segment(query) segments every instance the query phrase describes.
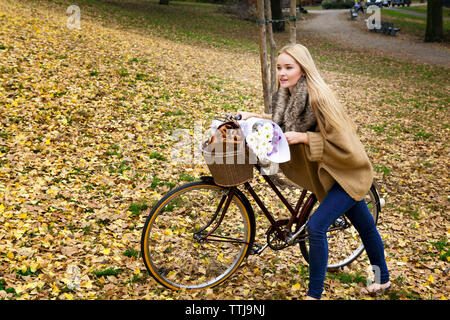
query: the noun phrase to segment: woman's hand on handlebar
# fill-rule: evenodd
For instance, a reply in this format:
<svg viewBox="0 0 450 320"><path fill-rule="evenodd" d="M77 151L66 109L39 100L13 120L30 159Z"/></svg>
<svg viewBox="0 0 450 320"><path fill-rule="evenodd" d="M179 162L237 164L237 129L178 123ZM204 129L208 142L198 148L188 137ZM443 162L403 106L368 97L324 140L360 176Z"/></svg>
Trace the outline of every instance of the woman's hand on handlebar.
<svg viewBox="0 0 450 320"><path fill-rule="evenodd" d="M301 132L300 132L289 131L284 133L287 141L288 143L288 145L296 144L300 143L309 144L309 139L307 133Z"/></svg>
<svg viewBox="0 0 450 320"><path fill-rule="evenodd" d="M240 115L241 116L241 120L246 120L253 117L260 117L260 115L253 112L237 111L237 115Z"/></svg>

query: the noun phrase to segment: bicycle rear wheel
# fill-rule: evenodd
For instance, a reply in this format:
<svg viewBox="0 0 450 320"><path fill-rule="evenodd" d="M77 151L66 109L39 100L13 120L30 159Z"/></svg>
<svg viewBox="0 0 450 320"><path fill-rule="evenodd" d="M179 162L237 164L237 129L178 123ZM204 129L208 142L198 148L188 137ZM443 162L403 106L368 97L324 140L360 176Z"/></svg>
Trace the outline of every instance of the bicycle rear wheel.
<svg viewBox="0 0 450 320"><path fill-rule="evenodd" d="M343 215L337 219L329 229L327 233L329 252L328 264L327 268L330 270L339 268L348 265L361 255L364 250L364 246L357 231L347 218ZM379 214L381 210L380 199L375 185L372 186L365 198L366 203L373 218L375 223L377 223ZM300 242L300 249L303 256L308 263L309 259L309 247L308 238L306 237L304 241ZM310 212L314 212L318 205L316 203L316 207Z"/></svg>
<svg viewBox="0 0 450 320"><path fill-rule="evenodd" d="M252 246L255 230L254 215L247 198L237 189L222 220L216 230L207 236L209 232L216 227L222 215L222 209L225 205L229 189L217 185L212 182L200 181L187 184L173 190L165 196L157 203L148 216L142 232L141 249L145 265L150 274L163 286L173 289L185 288L190 289L212 287L222 282L234 273L246 256Z"/></svg>

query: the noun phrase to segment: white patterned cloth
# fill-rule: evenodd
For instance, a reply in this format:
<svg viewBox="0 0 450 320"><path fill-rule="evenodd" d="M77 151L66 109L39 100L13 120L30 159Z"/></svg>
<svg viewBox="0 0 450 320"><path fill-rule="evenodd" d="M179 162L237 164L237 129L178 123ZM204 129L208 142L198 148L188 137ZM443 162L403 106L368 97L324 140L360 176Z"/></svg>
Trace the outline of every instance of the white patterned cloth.
<svg viewBox="0 0 450 320"><path fill-rule="evenodd" d="M258 118L248 118L250 119L237 121L246 139L247 144L252 151L257 155L260 160L273 162L276 163L282 163L290 160L290 150L285 136L281 128L277 124L270 120ZM213 136L217 129L223 122L218 120L212 120L211 133Z"/></svg>

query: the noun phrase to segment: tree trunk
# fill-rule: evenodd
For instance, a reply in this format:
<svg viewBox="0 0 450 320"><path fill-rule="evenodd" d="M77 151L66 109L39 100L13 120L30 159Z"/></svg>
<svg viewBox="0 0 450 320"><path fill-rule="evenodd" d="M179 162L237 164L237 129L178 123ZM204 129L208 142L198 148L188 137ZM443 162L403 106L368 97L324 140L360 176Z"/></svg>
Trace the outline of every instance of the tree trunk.
<svg viewBox="0 0 450 320"><path fill-rule="evenodd" d="M264 112L269 114L270 106L270 98L269 96L271 91L270 86L269 74L268 67L269 69L268 62L267 52L266 35L266 24L260 22L259 27L259 36L260 56L262 79L263 90L264 102ZM264 0L257 0L257 16L259 21L265 21Z"/></svg>
<svg viewBox="0 0 450 320"><path fill-rule="evenodd" d="M269 100L271 103L271 98L272 96L276 90L276 81L277 83L276 74L276 61L275 57L276 45L273 36L273 29L272 24L267 24L266 27L267 36L270 49L270 100ZM270 0L265 0L265 7L267 10L267 19L270 20L272 19L271 7ZM270 112L265 112L268 113Z"/></svg>
<svg viewBox="0 0 450 320"><path fill-rule="evenodd" d="M291 44L295 44L296 42L296 21L290 20L290 42ZM290 17L296 17L296 0L290 0Z"/></svg>
<svg viewBox="0 0 450 320"><path fill-rule="evenodd" d="M275 20L283 19L281 4L281 0L272 0L270 1L271 3L272 19L277 19ZM285 30L285 22L277 22L272 24L274 33L275 32L284 32Z"/></svg>
<svg viewBox="0 0 450 320"><path fill-rule="evenodd" d="M443 40L443 19L442 14L443 0L427 0L427 17L425 37L425 42L439 42Z"/></svg>

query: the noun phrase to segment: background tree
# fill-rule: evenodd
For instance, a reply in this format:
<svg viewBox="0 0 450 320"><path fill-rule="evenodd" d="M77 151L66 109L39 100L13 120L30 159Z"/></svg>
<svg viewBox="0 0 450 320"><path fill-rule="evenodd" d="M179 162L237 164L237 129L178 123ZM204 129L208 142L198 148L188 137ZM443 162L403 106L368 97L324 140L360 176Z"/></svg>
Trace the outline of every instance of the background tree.
<svg viewBox="0 0 450 320"><path fill-rule="evenodd" d="M442 14L443 0L427 0L427 19L425 37L425 42L438 42L443 40L443 19Z"/></svg>
<svg viewBox="0 0 450 320"><path fill-rule="evenodd" d="M278 20L279 19L283 19L281 0L271 0L270 3L271 3L272 19ZM273 32L284 32L285 30L285 22L277 22L272 24L273 28Z"/></svg>

